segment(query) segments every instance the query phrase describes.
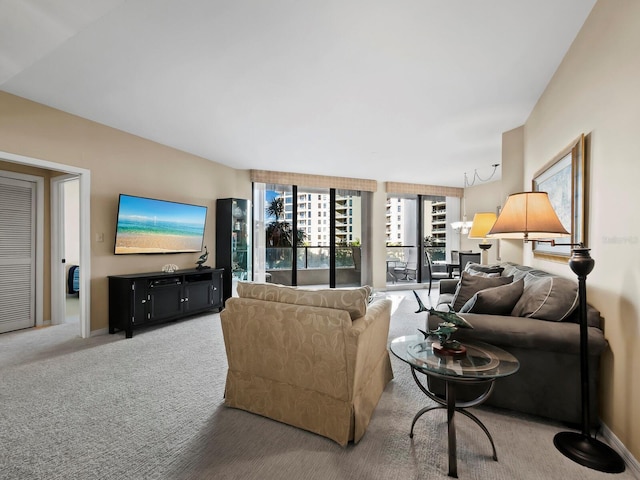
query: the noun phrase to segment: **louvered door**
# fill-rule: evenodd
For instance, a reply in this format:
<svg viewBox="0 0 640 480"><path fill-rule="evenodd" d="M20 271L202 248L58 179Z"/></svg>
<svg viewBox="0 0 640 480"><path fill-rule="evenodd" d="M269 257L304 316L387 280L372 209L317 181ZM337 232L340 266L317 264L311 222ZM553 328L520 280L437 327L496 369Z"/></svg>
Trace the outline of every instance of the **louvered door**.
<svg viewBox="0 0 640 480"><path fill-rule="evenodd" d="M0 177L0 333L35 326L35 284L34 280L35 270L35 203L36 187L32 182Z"/></svg>

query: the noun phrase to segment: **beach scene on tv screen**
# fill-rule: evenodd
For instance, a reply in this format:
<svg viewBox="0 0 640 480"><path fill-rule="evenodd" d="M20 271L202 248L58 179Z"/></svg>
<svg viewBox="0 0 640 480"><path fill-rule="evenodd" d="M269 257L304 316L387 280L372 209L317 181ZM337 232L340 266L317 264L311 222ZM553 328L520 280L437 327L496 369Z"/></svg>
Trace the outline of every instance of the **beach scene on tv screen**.
<svg viewBox="0 0 640 480"><path fill-rule="evenodd" d="M116 232L115 254L156 253L201 252L207 209L203 206L190 205L145 198L121 195L120 200Z"/></svg>

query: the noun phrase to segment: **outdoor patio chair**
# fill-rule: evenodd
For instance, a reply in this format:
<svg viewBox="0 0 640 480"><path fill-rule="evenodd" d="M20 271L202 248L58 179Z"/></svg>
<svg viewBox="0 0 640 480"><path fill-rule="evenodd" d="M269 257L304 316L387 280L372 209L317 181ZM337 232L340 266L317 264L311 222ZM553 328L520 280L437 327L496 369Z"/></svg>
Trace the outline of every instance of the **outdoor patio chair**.
<svg viewBox="0 0 640 480"><path fill-rule="evenodd" d="M393 270L393 274L396 279L409 281L417 279L417 248L413 247L409 247L404 250L404 257L405 261L397 263Z"/></svg>

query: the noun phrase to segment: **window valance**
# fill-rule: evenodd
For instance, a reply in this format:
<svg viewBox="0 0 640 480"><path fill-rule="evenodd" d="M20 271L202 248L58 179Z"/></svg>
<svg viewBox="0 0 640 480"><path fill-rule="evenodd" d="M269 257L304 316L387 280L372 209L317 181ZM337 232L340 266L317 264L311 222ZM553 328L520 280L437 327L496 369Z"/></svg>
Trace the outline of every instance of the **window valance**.
<svg viewBox="0 0 640 480"><path fill-rule="evenodd" d="M340 190L352 190L372 192L377 192L377 181L373 180L343 177L328 176L283 172L259 170L250 170L250 177L252 182L286 185L295 185L307 187L326 188L334 188Z"/></svg>
<svg viewBox="0 0 640 480"><path fill-rule="evenodd" d="M463 188L441 186L393 182L385 182L385 190L387 193L400 194L405 194L426 195L448 197L454 197L463 198Z"/></svg>

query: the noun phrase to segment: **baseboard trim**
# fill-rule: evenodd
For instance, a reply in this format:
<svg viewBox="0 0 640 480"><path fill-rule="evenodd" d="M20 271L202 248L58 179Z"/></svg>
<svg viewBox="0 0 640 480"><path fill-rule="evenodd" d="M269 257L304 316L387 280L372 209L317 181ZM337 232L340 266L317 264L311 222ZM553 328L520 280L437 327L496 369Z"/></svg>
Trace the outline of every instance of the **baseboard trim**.
<svg viewBox="0 0 640 480"><path fill-rule="evenodd" d="M602 423L602 436L613 449L620 454L629 470L633 472L636 478L640 478L640 464L626 447L611 430L606 424Z"/></svg>
<svg viewBox="0 0 640 480"><path fill-rule="evenodd" d="M102 328L104 329L93 330L90 332L90 336L92 337L94 336L103 335L108 333L108 328Z"/></svg>

